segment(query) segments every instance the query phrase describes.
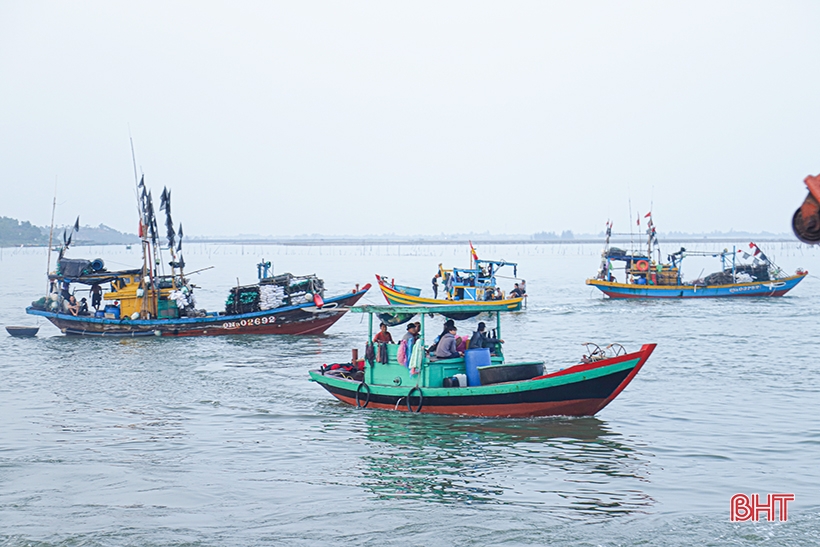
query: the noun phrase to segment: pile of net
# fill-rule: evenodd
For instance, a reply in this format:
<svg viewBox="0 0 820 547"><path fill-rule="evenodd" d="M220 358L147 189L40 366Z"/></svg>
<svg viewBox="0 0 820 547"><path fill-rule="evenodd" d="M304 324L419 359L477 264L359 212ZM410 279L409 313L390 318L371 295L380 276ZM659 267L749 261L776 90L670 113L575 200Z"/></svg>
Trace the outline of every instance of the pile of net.
<svg viewBox="0 0 820 547"><path fill-rule="evenodd" d="M268 284L259 286L259 309L263 311L280 307L285 303L285 292L283 287L276 285L271 285Z"/></svg>
<svg viewBox="0 0 820 547"><path fill-rule="evenodd" d="M706 285L728 285L736 283L744 283L770 281L768 265L740 265L736 266L734 276L731 269L727 269L723 271L710 274L704 280Z"/></svg>
<svg viewBox="0 0 820 547"><path fill-rule="evenodd" d="M226 301L226 314L230 315L248 313L254 312L259 310L259 285L236 287L232 288Z"/></svg>
<svg viewBox="0 0 820 547"><path fill-rule="evenodd" d="M262 311L312 302L314 294L324 295L324 286L323 281L314 275L306 276L296 276L287 273L260 280L259 284L232 288L226 302L225 314L232 315Z"/></svg>

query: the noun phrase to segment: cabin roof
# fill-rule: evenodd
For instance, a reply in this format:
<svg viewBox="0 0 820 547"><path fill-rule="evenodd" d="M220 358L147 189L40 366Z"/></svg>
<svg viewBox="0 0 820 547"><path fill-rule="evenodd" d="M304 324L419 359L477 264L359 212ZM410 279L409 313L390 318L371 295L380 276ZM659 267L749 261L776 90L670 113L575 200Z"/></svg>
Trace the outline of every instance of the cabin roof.
<svg viewBox="0 0 820 547"><path fill-rule="evenodd" d="M396 314L443 314L473 312L477 313L488 312L508 311L500 308L498 304L472 304L468 305L460 304L443 304L426 306L414 305L363 305L350 307L350 311L354 313L368 313L379 314L383 313Z"/></svg>

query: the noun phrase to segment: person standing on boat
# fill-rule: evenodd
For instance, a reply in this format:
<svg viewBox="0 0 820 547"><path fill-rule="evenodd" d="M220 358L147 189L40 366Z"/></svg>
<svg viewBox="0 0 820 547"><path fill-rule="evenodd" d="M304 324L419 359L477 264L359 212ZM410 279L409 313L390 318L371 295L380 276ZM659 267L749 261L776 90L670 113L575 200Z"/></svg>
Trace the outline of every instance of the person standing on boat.
<svg viewBox="0 0 820 547"><path fill-rule="evenodd" d="M435 356L439 359L445 359L458 358L463 355L457 351L457 344L455 336L457 331L456 327L454 325L449 328L447 333L440 339L436 347Z"/></svg>
<svg viewBox="0 0 820 547"><path fill-rule="evenodd" d="M380 323L380 332L375 335L374 340L373 338L374 343L393 343L393 339L385 323Z"/></svg>
<svg viewBox="0 0 820 547"><path fill-rule="evenodd" d="M493 351L499 343L504 343L504 340L490 337L485 333L486 325L484 322L479 322L476 330L470 340L469 347L471 349L478 349L487 348Z"/></svg>
<svg viewBox="0 0 820 547"><path fill-rule="evenodd" d="M434 295L434 299L437 299L438 287L438 278L440 277L440 273L436 273L432 279L432 288Z"/></svg>
<svg viewBox="0 0 820 547"><path fill-rule="evenodd" d="M403 344L405 348L405 355L409 361L409 355L412 355L413 347L419 337L420 323L408 323L406 330L407 331L400 341L400 346Z"/></svg>
<svg viewBox="0 0 820 547"><path fill-rule="evenodd" d="M454 275L450 273L446 273L444 280L444 285L446 289L447 293L446 299L451 299L454 285L455 282Z"/></svg>
<svg viewBox="0 0 820 547"><path fill-rule="evenodd" d="M62 283L62 287L60 291L60 295L63 299L65 301L69 301L71 296L72 296L70 292L70 286L69 282L65 281Z"/></svg>
<svg viewBox="0 0 820 547"><path fill-rule="evenodd" d="M102 294L102 289L98 283L94 283L91 287L90 292L91 292L92 300L91 306L97 311L98 311L101 304Z"/></svg>

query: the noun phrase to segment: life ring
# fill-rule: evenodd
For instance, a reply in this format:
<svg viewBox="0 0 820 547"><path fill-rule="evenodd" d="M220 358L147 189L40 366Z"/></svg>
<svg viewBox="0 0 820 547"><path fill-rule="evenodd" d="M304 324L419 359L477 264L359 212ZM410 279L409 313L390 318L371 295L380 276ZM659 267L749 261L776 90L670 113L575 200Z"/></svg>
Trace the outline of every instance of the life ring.
<svg viewBox="0 0 820 547"><path fill-rule="evenodd" d="M358 408L365 408L368 406L371 392L369 385L363 382L358 385L356 392L355 399L355 406ZM363 387L366 389L366 396L363 404L360 404L360 394Z"/></svg>
<svg viewBox="0 0 820 547"><path fill-rule="evenodd" d="M407 407L409 412L416 413L420 413L423 406L423 393L420 387L416 386L411 389L406 398ZM419 400L418 407L414 410L411 404L411 398L416 391L418 391L418 396Z"/></svg>
<svg viewBox="0 0 820 547"><path fill-rule="evenodd" d="M636 264L636 269L639 271L644 272L648 271L649 267L649 263L645 260L639 260Z"/></svg>

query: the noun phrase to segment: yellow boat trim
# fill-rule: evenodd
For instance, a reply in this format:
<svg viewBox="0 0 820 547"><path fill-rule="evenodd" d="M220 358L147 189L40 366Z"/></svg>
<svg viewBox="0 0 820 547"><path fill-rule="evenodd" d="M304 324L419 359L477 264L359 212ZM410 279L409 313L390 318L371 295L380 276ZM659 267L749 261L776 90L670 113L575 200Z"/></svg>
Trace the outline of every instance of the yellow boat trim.
<svg viewBox="0 0 820 547"><path fill-rule="evenodd" d="M502 309L513 310L520 309L524 297L493 301L483 301L461 300L456 301L443 299L432 299L412 296L399 292L379 283L379 286L389 303L393 305L456 305L468 307L474 305L479 305L484 306L491 305L496 306Z"/></svg>
<svg viewBox="0 0 820 547"><path fill-rule="evenodd" d="M691 290L696 288L700 289L705 288L713 289L726 288L742 287L758 285L764 285L768 283L785 282L804 277L805 275L796 275L780 279L747 283L743 283L724 285L700 285L696 286L692 285L642 285L613 282L597 279L587 279L585 284L594 286L605 287L637 289L635 288L658 290L673 290L678 291L682 289L687 289Z"/></svg>

